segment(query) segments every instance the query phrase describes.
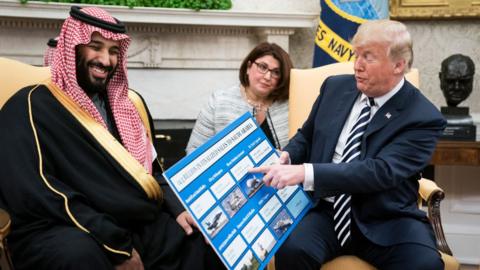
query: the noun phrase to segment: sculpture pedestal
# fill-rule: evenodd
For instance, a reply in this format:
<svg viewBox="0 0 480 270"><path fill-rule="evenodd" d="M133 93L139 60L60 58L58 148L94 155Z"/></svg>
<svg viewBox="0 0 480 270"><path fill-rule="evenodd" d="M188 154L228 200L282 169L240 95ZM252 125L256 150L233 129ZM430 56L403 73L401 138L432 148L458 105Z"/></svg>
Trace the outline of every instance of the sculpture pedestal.
<svg viewBox="0 0 480 270"><path fill-rule="evenodd" d="M476 126L474 125L448 125L447 123L447 126L440 137L441 140L462 141L475 141L476 137Z"/></svg>
<svg viewBox="0 0 480 270"><path fill-rule="evenodd" d="M447 121L447 126L440 137L440 139L444 140L463 141L476 141L476 127L473 123L473 118L469 114L469 107L441 107L441 111Z"/></svg>

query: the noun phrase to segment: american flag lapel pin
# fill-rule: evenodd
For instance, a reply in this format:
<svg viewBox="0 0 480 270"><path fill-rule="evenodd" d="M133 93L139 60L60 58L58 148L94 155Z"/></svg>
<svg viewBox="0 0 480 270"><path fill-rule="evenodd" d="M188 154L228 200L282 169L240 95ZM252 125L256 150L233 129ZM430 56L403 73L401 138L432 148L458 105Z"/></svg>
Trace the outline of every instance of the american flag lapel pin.
<svg viewBox="0 0 480 270"><path fill-rule="evenodd" d="M388 112L385 114L385 116L388 120L392 115Z"/></svg>

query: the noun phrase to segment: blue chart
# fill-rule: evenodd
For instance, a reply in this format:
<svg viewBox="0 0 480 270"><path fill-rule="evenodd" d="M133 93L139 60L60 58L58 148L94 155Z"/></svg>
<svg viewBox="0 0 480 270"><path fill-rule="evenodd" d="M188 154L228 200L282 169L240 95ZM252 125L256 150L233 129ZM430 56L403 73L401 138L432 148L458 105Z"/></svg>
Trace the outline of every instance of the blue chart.
<svg viewBox="0 0 480 270"><path fill-rule="evenodd" d="M167 180L185 207L190 212L202 231L226 266L230 269L263 269L276 251L311 206L311 201L303 190L297 186L288 187L280 190L265 186L262 181L262 175L248 173L249 168L272 164L278 161L278 155L262 131L257 125L250 113L246 113L200 147L166 171L164 175Z"/></svg>

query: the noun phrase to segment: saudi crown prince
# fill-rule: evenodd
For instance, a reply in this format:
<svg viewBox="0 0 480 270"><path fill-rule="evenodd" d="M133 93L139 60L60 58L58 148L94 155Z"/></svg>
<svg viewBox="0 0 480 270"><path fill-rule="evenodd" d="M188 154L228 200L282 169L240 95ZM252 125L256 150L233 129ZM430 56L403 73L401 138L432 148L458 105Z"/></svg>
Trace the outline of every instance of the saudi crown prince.
<svg viewBox="0 0 480 270"><path fill-rule="evenodd" d="M2 202L12 216L12 230L9 239L15 269L214 269L223 267L198 232L192 232L192 218L186 213L162 178L151 138L151 120L142 98L128 88L126 61L130 40L122 23L100 8L92 7L72 7L70 15L63 24L51 68L51 79L41 84L29 86L20 90L5 104L0 113L0 189Z"/></svg>

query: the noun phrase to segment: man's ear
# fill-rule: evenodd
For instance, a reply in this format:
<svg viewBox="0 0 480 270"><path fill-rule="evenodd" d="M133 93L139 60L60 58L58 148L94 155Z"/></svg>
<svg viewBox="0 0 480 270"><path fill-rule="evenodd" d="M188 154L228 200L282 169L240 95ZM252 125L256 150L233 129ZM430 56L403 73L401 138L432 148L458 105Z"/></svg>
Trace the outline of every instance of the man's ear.
<svg viewBox="0 0 480 270"><path fill-rule="evenodd" d="M394 74L399 75L399 74L403 74L407 64L405 59L399 59L399 60L395 62L394 67Z"/></svg>

